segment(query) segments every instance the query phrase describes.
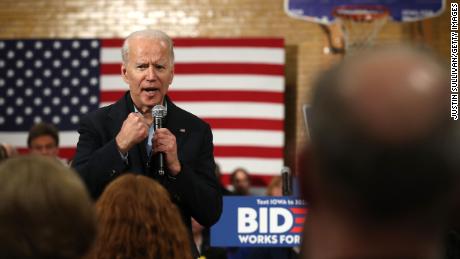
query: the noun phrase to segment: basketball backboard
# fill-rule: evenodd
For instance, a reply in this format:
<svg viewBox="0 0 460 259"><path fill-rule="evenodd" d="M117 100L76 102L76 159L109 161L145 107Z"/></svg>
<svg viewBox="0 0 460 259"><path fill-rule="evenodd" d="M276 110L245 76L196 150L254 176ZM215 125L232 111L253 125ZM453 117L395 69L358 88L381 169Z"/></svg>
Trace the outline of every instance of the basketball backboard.
<svg viewBox="0 0 460 259"><path fill-rule="evenodd" d="M333 11L337 6L350 5L381 5L387 7L390 12L390 16L394 21L403 22L417 21L433 17L439 15L443 12L445 4L445 0L361 0L285 0L285 10L289 16L317 23L328 24L334 21Z"/></svg>

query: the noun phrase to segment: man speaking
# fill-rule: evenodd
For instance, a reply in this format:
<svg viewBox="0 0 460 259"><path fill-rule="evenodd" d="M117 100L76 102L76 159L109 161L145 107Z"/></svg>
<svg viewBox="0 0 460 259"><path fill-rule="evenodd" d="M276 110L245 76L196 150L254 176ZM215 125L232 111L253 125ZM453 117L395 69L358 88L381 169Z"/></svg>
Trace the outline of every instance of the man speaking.
<svg viewBox="0 0 460 259"><path fill-rule="evenodd" d="M212 133L208 124L197 117L175 106L168 97L167 93L174 76L174 54L172 40L163 32L155 30L145 30L132 33L123 42L121 74L124 81L129 85L129 89L123 97L114 104L98 109L82 119L79 129L80 136L73 165L86 183L93 197L97 198L109 182L124 172L131 172L146 175L160 182L169 192L173 201L178 205L187 228L191 229L190 217L194 218L203 226L210 226L216 222L220 216L222 208L222 198L217 180L214 174L215 166L213 152ZM153 118L152 109L159 104L162 111L165 118ZM154 119L161 119L161 128L155 128ZM164 167L162 172L160 165Z"/></svg>

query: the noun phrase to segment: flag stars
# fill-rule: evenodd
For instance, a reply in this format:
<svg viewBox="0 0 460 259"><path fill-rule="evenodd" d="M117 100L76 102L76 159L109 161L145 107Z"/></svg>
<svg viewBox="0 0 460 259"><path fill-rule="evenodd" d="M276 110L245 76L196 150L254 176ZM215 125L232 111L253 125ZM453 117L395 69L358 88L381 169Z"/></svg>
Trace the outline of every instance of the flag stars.
<svg viewBox="0 0 460 259"><path fill-rule="evenodd" d="M19 78L19 79L16 80L16 86L18 87L22 87L24 85L24 81L23 80Z"/></svg>
<svg viewBox="0 0 460 259"><path fill-rule="evenodd" d="M59 87L61 84L61 80L58 78L54 78L52 82L52 85L55 87Z"/></svg>
<svg viewBox="0 0 460 259"><path fill-rule="evenodd" d="M37 87L41 87L42 85L42 80L38 78L34 80L34 85Z"/></svg>
<svg viewBox="0 0 460 259"><path fill-rule="evenodd" d="M27 106L24 110L24 113L27 115L31 115L32 113L32 108L28 106L28 108Z"/></svg>
<svg viewBox="0 0 460 259"><path fill-rule="evenodd" d="M7 58L10 59L11 59L15 57L15 53L11 50L10 49L7 53Z"/></svg>
<svg viewBox="0 0 460 259"><path fill-rule="evenodd" d="M16 63L16 67L18 68L22 68L24 65L24 61L22 60L17 60Z"/></svg>
<svg viewBox="0 0 460 259"><path fill-rule="evenodd" d="M62 64L60 60L57 59L53 61L53 65L55 68L59 68L61 65Z"/></svg>
<svg viewBox="0 0 460 259"><path fill-rule="evenodd" d="M63 69L62 72L62 76L67 77L71 74L70 73L69 69Z"/></svg>
<svg viewBox="0 0 460 259"><path fill-rule="evenodd" d="M15 121L16 125L21 125L24 121L22 117L21 116L17 116L19 117L16 117Z"/></svg>
<svg viewBox="0 0 460 259"><path fill-rule="evenodd" d="M8 115L12 115L14 113L14 109L11 107L7 107L6 110L6 114Z"/></svg>
<svg viewBox="0 0 460 259"><path fill-rule="evenodd" d="M62 45L60 41L55 41L53 44L53 48L55 49L59 49L63 46Z"/></svg>
<svg viewBox="0 0 460 259"><path fill-rule="evenodd" d="M26 88L25 91L25 95L28 96L32 96L33 92L32 88Z"/></svg>
<svg viewBox="0 0 460 259"><path fill-rule="evenodd" d="M29 78L33 76L33 71L31 69L27 69L25 72L25 76Z"/></svg>
<svg viewBox="0 0 460 259"><path fill-rule="evenodd" d="M84 86L80 88L80 93L83 95L87 95L89 92L88 87Z"/></svg>
<svg viewBox="0 0 460 259"><path fill-rule="evenodd" d="M80 82L78 78L72 78L71 83L73 86L78 86Z"/></svg>
<svg viewBox="0 0 460 259"><path fill-rule="evenodd" d="M79 121L79 117L75 115L71 116L71 122L74 124L78 124Z"/></svg>
<svg viewBox="0 0 460 259"><path fill-rule="evenodd" d="M99 47L99 42L96 40L91 41L91 44L90 44L93 49L95 49Z"/></svg>
<svg viewBox="0 0 460 259"><path fill-rule="evenodd" d="M43 66L43 62L40 60L36 60L34 63L35 68L39 68L38 69L42 67Z"/></svg>
<svg viewBox="0 0 460 259"><path fill-rule="evenodd" d="M44 115L48 115L52 112L51 111L50 107L46 106L45 106L42 111Z"/></svg>
<svg viewBox="0 0 460 259"><path fill-rule="evenodd" d="M14 70L10 69L8 69L7 72L7 77L11 78L12 77L15 75Z"/></svg>
<svg viewBox="0 0 460 259"><path fill-rule="evenodd" d="M69 50L65 50L62 52L62 56L67 59L68 58L72 55L71 54Z"/></svg>
<svg viewBox="0 0 460 259"><path fill-rule="evenodd" d="M59 116L53 116L52 118L52 122L55 124L59 124L61 120Z"/></svg>
<svg viewBox="0 0 460 259"><path fill-rule="evenodd" d="M84 105L80 107L80 113L85 114L88 112L88 107Z"/></svg>
<svg viewBox="0 0 460 259"><path fill-rule="evenodd" d="M89 51L86 49L85 49L81 51L81 57L86 58L89 56Z"/></svg>
<svg viewBox="0 0 460 259"><path fill-rule="evenodd" d="M36 106L40 106L42 103L42 101L40 97L35 97L33 101L35 105Z"/></svg>
<svg viewBox="0 0 460 259"><path fill-rule="evenodd" d="M79 41L73 41L72 44L72 48L77 49L81 46L80 45Z"/></svg>
<svg viewBox="0 0 460 259"><path fill-rule="evenodd" d="M50 77L52 74L51 70L50 69L46 69L43 71L43 75L46 77Z"/></svg>
<svg viewBox="0 0 460 259"><path fill-rule="evenodd" d="M60 104L61 103L60 98L56 97L53 97L52 100L52 104L56 106Z"/></svg>
<svg viewBox="0 0 460 259"><path fill-rule="evenodd" d="M0 116L0 125L3 125L5 122L5 120L3 116Z"/></svg>
<svg viewBox="0 0 460 259"><path fill-rule="evenodd" d="M50 88L46 88L43 90L43 94L46 96L50 96L52 92Z"/></svg>
<svg viewBox="0 0 460 259"><path fill-rule="evenodd" d="M91 59L90 64L93 68L94 67L98 66L99 63L97 59Z"/></svg>
<svg viewBox="0 0 460 259"><path fill-rule="evenodd" d="M24 104L24 100L20 97L18 97L15 102L16 102L17 107L18 106L22 106Z"/></svg>
<svg viewBox="0 0 460 259"><path fill-rule="evenodd" d="M77 59L73 59L71 63L72 67L77 68L75 67L79 67L80 63L81 62Z"/></svg>
<svg viewBox="0 0 460 259"><path fill-rule="evenodd" d="M91 96L89 101L90 101L91 104L97 104L98 100L99 99L95 96Z"/></svg>
<svg viewBox="0 0 460 259"><path fill-rule="evenodd" d="M19 131L28 130L29 125L42 121L48 121L54 123L64 130L75 130L81 116L99 107L99 53L100 44L98 40L10 40L0 41L0 111L1 121L0 130L13 131Z"/></svg>
<svg viewBox="0 0 460 259"><path fill-rule="evenodd" d="M61 112L65 115L67 115L70 111L69 107L67 106L63 106Z"/></svg>
<svg viewBox="0 0 460 259"><path fill-rule="evenodd" d="M43 43L40 41L36 41L34 45L34 48L38 50L39 50L43 47Z"/></svg>
<svg viewBox="0 0 460 259"><path fill-rule="evenodd" d="M73 105L77 105L79 102L79 98L74 96L74 97L71 98L71 102Z"/></svg>
<svg viewBox="0 0 460 259"><path fill-rule="evenodd" d="M94 77L93 76L90 80L90 84L93 85L97 85L98 83L98 79Z"/></svg>
<svg viewBox="0 0 460 259"><path fill-rule="evenodd" d="M68 96L70 93L70 89L66 87L64 87L61 92L63 94L61 95Z"/></svg>
<svg viewBox="0 0 460 259"><path fill-rule="evenodd" d="M44 50L44 58L48 59L52 57L52 52L50 50L46 50L45 52Z"/></svg>
<svg viewBox="0 0 460 259"><path fill-rule="evenodd" d="M85 68L83 68L80 72L81 76L85 77L89 75L89 70Z"/></svg>
<svg viewBox="0 0 460 259"><path fill-rule="evenodd" d="M18 41L16 44L16 48L19 49L23 49L24 47L24 43L22 41Z"/></svg>
<svg viewBox="0 0 460 259"><path fill-rule="evenodd" d="M33 58L34 55L32 51L29 50L25 52L25 56L28 60L29 59Z"/></svg>

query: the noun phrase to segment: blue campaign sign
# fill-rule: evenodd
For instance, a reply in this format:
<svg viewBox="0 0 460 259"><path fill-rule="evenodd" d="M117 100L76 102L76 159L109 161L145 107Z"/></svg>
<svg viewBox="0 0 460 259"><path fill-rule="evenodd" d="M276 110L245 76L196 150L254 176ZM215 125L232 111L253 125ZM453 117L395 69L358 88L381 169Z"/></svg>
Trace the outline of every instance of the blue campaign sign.
<svg viewBox="0 0 460 259"><path fill-rule="evenodd" d="M402 1L394 0L324 0L320 1L314 0L285 0L285 10L289 16L314 22L327 24L334 21L333 10L338 6L361 5L381 5L387 7L393 20L401 22L417 21L433 17L441 14L444 10L445 0L406 0Z"/></svg>
<svg viewBox="0 0 460 259"><path fill-rule="evenodd" d="M221 218L211 229L211 246L232 247L288 247L299 246L301 243L301 236L307 210L304 201L298 198L292 197L254 196L224 196L224 203L223 212Z"/></svg>

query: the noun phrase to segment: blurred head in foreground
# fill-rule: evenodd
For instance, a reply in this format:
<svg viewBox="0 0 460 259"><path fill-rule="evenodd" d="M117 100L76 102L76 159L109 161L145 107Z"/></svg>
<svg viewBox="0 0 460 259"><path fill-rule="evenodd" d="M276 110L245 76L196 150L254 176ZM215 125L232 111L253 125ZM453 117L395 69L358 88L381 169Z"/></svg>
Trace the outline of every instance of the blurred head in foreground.
<svg viewBox="0 0 460 259"><path fill-rule="evenodd" d="M95 215L93 205L85 187L77 174L54 159L40 156L19 156L7 160L0 164L0 258L81 258L88 250L95 236L96 228Z"/></svg>
<svg viewBox="0 0 460 259"><path fill-rule="evenodd" d="M99 233L95 245L88 258L108 259L113 258L156 258L160 259L191 258L188 234L176 205L170 201L169 194L159 183L152 179L142 175L124 174L110 183L96 203L96 212L98 219Z"/></svg>
<svg viewBox="0 0 460 259"><path fill-rule="evenodd" d="M308 224L305 231L304 253L309 254L309 258L326 258L347 250L342 256L353 258L382 258L398 256L409 258L433 258L441 253L442 232L447 216L455 201L454 195L459 186L458 155L460 147L460 129L450 117L450 99L449 74L447 68L431 55L419 50L393 46L374 50L351 56L319 77L316 83L311 108L311 142L306 148L301 159L303 192L310 205ZM320 251L327 251L321 256L317 256ZM323 241L330 236L326 246ZM361 245L361 250L352 248Z"/></svg>

